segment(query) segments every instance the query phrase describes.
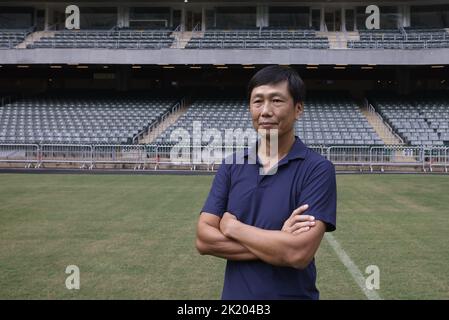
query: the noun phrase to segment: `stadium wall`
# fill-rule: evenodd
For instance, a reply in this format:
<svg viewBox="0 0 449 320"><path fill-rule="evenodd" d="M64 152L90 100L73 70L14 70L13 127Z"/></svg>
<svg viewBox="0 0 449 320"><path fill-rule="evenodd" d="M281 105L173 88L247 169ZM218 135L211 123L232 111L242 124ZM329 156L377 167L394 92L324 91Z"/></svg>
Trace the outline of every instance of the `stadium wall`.
<svg viewBox="0 0 449 320"><path fill-rule="evenodd" d="M176 49L147 50L71 49L0 50L0 60L2 64L270 64L274 63L281 64L349 64L356 65L371 64L394 65L416 65L449 64L449 48L413 50L344 50L294 49L284 50L262 49L247 49L243 50L231 49L196 50Z"/></svg>

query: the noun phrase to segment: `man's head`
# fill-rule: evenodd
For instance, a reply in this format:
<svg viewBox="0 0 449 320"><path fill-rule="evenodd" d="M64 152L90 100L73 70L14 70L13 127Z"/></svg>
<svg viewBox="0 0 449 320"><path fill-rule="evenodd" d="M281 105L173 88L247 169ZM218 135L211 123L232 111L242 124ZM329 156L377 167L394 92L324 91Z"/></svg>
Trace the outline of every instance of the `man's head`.
<svg viewBox="0 0 449 320"><path fill-rule="evenodd" d="M253 76L248 85L248 96L253 125L256 130L263 129L277 129L279 138L286 134L294 133L294 123L300 116L303 110L305 95L305 85L296 71L288 67L274 65L263 68Z"/></svg>

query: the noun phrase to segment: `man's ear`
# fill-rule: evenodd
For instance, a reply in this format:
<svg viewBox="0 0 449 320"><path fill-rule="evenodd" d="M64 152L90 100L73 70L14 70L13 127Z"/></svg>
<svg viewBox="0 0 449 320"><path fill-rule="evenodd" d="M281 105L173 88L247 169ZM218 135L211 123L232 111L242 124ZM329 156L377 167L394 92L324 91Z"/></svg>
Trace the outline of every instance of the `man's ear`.
<svg viewBox="0 0 449 320"><path fill-rule="evenodd" d="M296 120L300 120L299 119L302 114L304 110L304 103L302 102L297 102L295 106L295 110L296 114L295 113Z"/></svg>

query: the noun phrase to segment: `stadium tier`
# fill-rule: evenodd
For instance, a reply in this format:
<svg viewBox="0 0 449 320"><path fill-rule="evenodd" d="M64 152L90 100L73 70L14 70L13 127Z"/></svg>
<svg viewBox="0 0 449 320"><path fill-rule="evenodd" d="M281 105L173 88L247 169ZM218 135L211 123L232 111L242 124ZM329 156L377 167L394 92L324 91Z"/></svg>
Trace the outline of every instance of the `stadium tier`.
<svg viewBox="0 0 449 320"><path fill-rule="evenodd" d="M317 36L315 30L309 29L299 30L263 28L259 29L213 30L193 33L192 37L185 46L186 49L255 49L259 48L276 49L302 48L315 49L330 49L328 37L324 36ZM156 30L113 29L115 30L83 30L71 31L67 30L55 32L52 36L47 36L25 46L30 49L35 48L98 48L121 49L156 49L169 48L175 43L175 37L171 30L166 29ZM449 48L449 33L444 29L423 29L401 28L398 29L362 30L358 31L361 40L351 40L347 42L347 48L352 49L416 49ZM13 48L24 40L29 31L1 31L1 48Z"/></svg>
<svg viewBox="0 0 449 320"><path fill-rule="evenodd" d="M154 123L176 103L177 99L147 98L143 97L107 98L102 97L88 98L62 97L27 98L5 104L0 110L0 143L48 143L123 144L136 142L133 138ZM320 96L315 94L307 99L304 113L296 124L295 131L307 144L328 146L337 145L355 146L360 145L385 145L352 98L342 94L328 94ZM383 118L407 145L443 146L449 144L449 97L443 93L433 97L399 97L383 93L370 96L369 100ZM178 142L174 130L184 129L193 137L201 131L203 133L209 129L219 130L224 141L226 129L241 129L244 134L252 131L252 124L245 99L235 99L203 98L195 101L179 119L160 134L153 143L165 145L172 145ZM203 146L208 144L212 141L202 141ZM175 141L171 140L173 134Z"/></svg>
<svg viewBox="0 0 449 320"><path fill-rule="evenodd" d="M209 29L203 32L193 32L192 36L185 46L186 49L287 49L292 48L325 49L331 48L328 36L318 36L314 29L289 29L261 28L259 29L245 29L223 30ZM158 49L174 47L182 49L176 41L174 32L167 28L163 29L147 30L119 29L114 28L110 30L67 30L51 32L35 41L27 44L25 48L97 48L120 49ZM416 49L449 48L449 33L444 29L425 29L401 28L398 29L358 30L359 40L348 40L347 49ZM13 48L22 42L30 31L24 30L11 31L3 30L0 34L0 48Z"/></svg>
<svg viewBox="0 0 449 320"><path fill-rule="evenodd" d="M211 30L203 32L194 32L191 38L185 46L186 49L280 49L298 48L317 49L330 49L330 44L327 36L318 36L314 30L310 29L299 30L264 28L259 29ZM174 33L169 29L151 30L113 29L115 30L95 30L57 31L51 36L46 36L26 46L30 49L35 48L98 48L121 49L159 49L172 47L175 41ZM449 33L444 29L423 29L402 28L398 29L362 30L357 31L361 40L348 40L347 49L416 49L449 48ZM18 31L16 32L2 32L2 48L12 48L24 40L29 31Z"/></svg>
<svg viewBox="0 0 449 320"><path fill-rule="evenodd" d="M231 49L235 48L264 49L281 49L296 48L319 49L420 49L449 48L449 5L447 1L429 2L424 0L406 1L321 1L214 1L113 1L104 7L93 1L85 0L73 5L66 3L55 5L50 1L25 2L19 1L4 1L0 3L0 29L32 28L37 32L19 47L15 46L20 39L24 40L23 35L4 36L4 48L106 48L139 49L180 48L197 49ZM65 29L80 29L71 31Z"/></svg>
<svg viewBox="0 0 449 320"><path fill-rule="evenodd" d="M347 48L360 49L416 49L439 48L449 48L449 33L444 29L422 29L403 28L399 29L361 30L359 32L360 37L360 41L348 41Z"/></svg>
<svg viewBox="0 0 449 320"><path fill-rule="evenodd" d="M7 104L0 109L0 143L65 143L106 144L111 143L115 144L132 143L133 138L142 130L153 123L175 103L176 99L132 98L88 98L46 97L44 98L27 98Z"/></svg>
<svg viewBox="0 0 449 320"><path fill-rule="evenodd" d="M227 49L244 48L264 48L279 49L298 48L325 49L329 49L329 42L327 37L318 37L314 30L298 30L276 29L261 29L257 30L251 29L249 30L213 30L204 32L204 35L194 35L186 46L186 49L219 48Z"/></svg>
<svg viewBox="0 0 449 320"><path fill-rule="evenodd" d="M332 95L327 94L325 98L313 97L307 100L304 114L296 124L295 130L297 135L302 138L304 142L310 145L382 145L383 143L355 103L349 98L342 95ZM249 114L247 101L242 99L200 99L193 103L186 113L180 117L178 121L164 131L156 140L157 144L170 144L177 143L177 140L171 142L171 134L178 129L185 129L193 138L194 134L194 121L201 121L201 130L216 129L220 131L224 140L225 134L225 129L232 129L252 130L252 122Z"/></svg>
<svg viewBox="0 0 449 320"><path fill-rule="evenodd" d="M370 100L384 118L390 125L404 140L407 144L414 145L440 146L449 144L449 96L442 94L435 97L400 98L393 95L379 94L373 96Z"/></svg>
<svg viewBox="0 0 449 320"><path fill-rule="evenodd" d="M24 41L27 36L32 30L30 29L17 29L19 30L13 29L0 29L0 49L12 49L17 45Z"/></svg>
<svg viewBox="0 0 449 320"><path fill-rule="evenodd" d="M56 31L53 37L44 37L32 44L27 45L27 48L95 48L118 49L156 49L167 48L171 46L174 40L170 30L142 30L121 29L109 31L101 30Z"/></svg>
<svg viewBox="0 0 449 320"><path fill-rule="evenodd" d="M383 142L369 123L355 102L349 97L344 94L337 94L327 93L320 96L310 96L306 101L304 114L296 126L297 133L309 144L316 145L383 145Z"/></svg>
<svg viewBox="0 0 449 320"><path fill-rule="evenodd" d="M198 99L190 106L186 113L181 116L177 121L158 136L155 143L162 144L174 144L178 141L171 141L170 137L175 130L184 129L193 137L200 133L199 131L194 131L194 120L201 124L201 130L218 129L224 138L224 129L239 129L246 130L252 128L252 124L248 109L248 105L246 101L242 99ZM207 142L202 143L207 145Z"/></svg>

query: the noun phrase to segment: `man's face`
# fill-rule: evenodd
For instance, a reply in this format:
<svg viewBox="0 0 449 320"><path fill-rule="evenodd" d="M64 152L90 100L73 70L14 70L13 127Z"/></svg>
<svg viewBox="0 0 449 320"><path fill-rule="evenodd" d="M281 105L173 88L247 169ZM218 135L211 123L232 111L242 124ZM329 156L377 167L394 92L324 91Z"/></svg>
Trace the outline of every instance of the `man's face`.
<svg viewBox="0 0 449 320"><path fill-rule="evenodd" d="M300 116L303 110L303 105L300 101L295 105L288 89L288 82L284 81L273 85L264 85L255 87L251 93L250 102L250 109L253 125L256 131L260 129L266 129L268 134L270 129L277 129L279 138L293 131L295 122Z"/></svg>

